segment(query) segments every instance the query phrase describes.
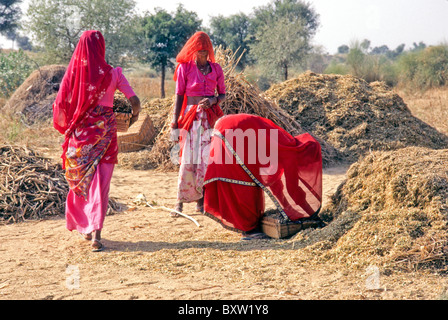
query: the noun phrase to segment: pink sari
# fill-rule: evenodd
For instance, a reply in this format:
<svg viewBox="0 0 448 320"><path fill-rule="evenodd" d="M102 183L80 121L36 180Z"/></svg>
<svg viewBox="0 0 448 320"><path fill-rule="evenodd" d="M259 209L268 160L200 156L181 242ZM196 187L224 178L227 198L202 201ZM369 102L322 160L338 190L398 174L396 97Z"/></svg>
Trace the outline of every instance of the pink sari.
<svg viewBox="0 0 448 320"><path fill-rule="evenodd" d="M57 96L53 106L53 125L61 133L65 135L65 140L62 146L63 167L66 171L65 175L70 188L67 198L66 207L67 228L71 231L75 229L83 233L88 233L94 230L101 230L103 221L107 211L108 203L108 193L113 170L113 165L116 161L118 151L116 133L116 123L112 108L98 105L111 83L112 75L112 67L105 62L105 42L101 32L90 30L83 33L74 52L63 79Z"/></svg>
<svg viewBox="0 0 448 320"><path fill-rule="evenodd" d="M100 163L93 175L88 195L86 199L78 196L71 190L69 191L66 202L66 228L71 231L76 230L80 233L87 234L95 230L102 230L108 207L110 183L114 168L114 164L104 163Z"/></svg>

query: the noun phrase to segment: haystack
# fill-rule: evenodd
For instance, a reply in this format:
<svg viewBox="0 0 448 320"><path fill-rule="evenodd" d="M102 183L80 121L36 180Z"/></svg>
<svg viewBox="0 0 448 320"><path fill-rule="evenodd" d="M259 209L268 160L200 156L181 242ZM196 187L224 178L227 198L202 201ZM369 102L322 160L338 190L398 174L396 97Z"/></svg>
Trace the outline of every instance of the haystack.
<svg viewBox="0 0 448 320"><path fill-rule="evenodd" d="M316 252L318 248L323 249L320 256L321 260L345 263L349 267L366 267L370 265L381 267L399 267L407 270L418 267L427 267L448 269L448 167L448 150L435 150L417 147L408 147L393 151L379 151L371 153L362 160L352 165L347 174L347 179L338 189L327 206L322 211L321 216L329 224L324 228L301 234L297 241L304 244L319 243L307 248Z"/></svg>
<svg viewBox="0 0 448 320"><path fill-rule="evenodd" d="M295 78L273 86L265 93L299 122L303 129L324 140L338 150L347 161L355 161L370 151L380 151L393 150L410 146L419 146L437 149L448 148L448 137L412 115L402 98L393 92L383 82L375 82L370 84L363 80L349 75L326 75L307 72Z"/></svg>
<svg viewBox="0 0 448 320"><path fill-rule="evenodd" d="M305 132L297 121L292 118L288 113L266 97L258 88L247 81L243 72L237 72L236 67L242 55L238 56L230 50L218 47L215 54L216 62L220 64L223 69L224 73L226 89L226 99L221 106L224 114L234 114L243 113L254 114L269 119L293 135L296 135ZM149 155L148 160L156 167L162 170L177 170L176 157L176 143L169 141L170 131L170 124L172 120L173 105L172 103L168 112L163 126ZM330 145L319 138L322 148L323 164L327 165L338 157L337 151Z"/></svg>
<svg viewBox="0 0 448 320"><path fill-rule="evenodd" d="M27 125L33 125L46 124L52 117L52 105L55 99L61 82L66 70L66 66L60 65L47 65L35 70L14 93L9 99L1 111L5 113L10 113L15 116L20 116L21 120Z"/></svg>

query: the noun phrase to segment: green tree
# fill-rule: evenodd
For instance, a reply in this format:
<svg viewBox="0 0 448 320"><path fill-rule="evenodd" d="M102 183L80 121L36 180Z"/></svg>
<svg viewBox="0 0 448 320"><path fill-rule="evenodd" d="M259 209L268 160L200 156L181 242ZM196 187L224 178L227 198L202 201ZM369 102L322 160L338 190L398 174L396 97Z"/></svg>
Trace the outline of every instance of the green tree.
<svg viewBox="0 0 448 320"><path fill-rule="evenodd" d="M351 74L357 77L363 77L365 70L367 56L363 47L359 41L354 41L351 45L351 47L349 52L347 56L347 64L350 68L351 72Z"/></svg>
<svg viewBox="0 0 448 320"><path fill-rule="evenodd" d="M221 45L226 48L230 49L235 53L238 49L241 52L245 51L245 52L240 61L241 67L243 67L250 62L249 59L250 55L249 40L250 42L249 36L250 20L249 16L243 13L239 13L226 17L219 15L215 17L212 17L210 22L211 36L212 40L215 45Z"/></svg>
<svg viewBox="0 0 448 320"><path fill-rule="evenodd" d="M167 69L174 69L174 60L181 49L186 42L194 33L200 29L202 22L195 12L185 10L183 6L179 5L174 13L170 13L165 10L157 7L154 14L147 13L140 20L137 36L140 44L138 55L142 61L148 63L157 71L161 73L161 97L165 98L165 79Z"/></svg>
<svg viewBox="0 0 448 320"><path fill-rule="evenodd" d="M304 26L304 27L308 32L310 37L314 35L319 25L319 15L311 7L309 3L297 0L274 0L267 5L254 8L254 17L251 22L251 26L252 32L255 32L260 26L268 24L280 17L286 17L292 22L296 21Z"/></svg>
<svg viewBox="0 0 448 320"><path fill-rule="evenodd" d="M48 56L48 62L57 63L64 63L68 62L83 31L93 29L101 31L106 41L106 60L112 64L123 64L123 57L130 47L130 35L132 28L130 23L134 15L135 1L131 0L31 0L27 13L26 29L33 36L36 43Z"/></svg>
<svg viewBox="0 0 448 320"><path fill-rule="evenodd" d="M17 89L30 74L33 70L34 66L33 63L23 51L22 49L18 51L13 51L7 54L0 53L0 97L7 98Z"/></svg>
<svg viewBox="0 0 448 320"><path fill-rule="evenodd" d="M350 48L346 45L342 45L337 48L337 53L340 54L347 54L349 52Z"/></svg>
<svg viewBox="0 0 448 320"><path fill-rule="evenodd" d="M250 45L251 51L266 73L274 77L280 77L284 81L288 79L289 71L291 67L305 62L305 58L311 49L310 42L315 33L318 26L318 15L308 4L297 0L274 0L270 4L255 9L254 16L251 27L255 38L252 44Z"/></svg>
<svg viewBox="0 0 448 320"><path fill-rule="evenodd" d="M251 48L253 54L257 59L265 75L284 81L288 79L290 68L295 65L301 62L305 62L305 58L310 49L306 37L306 32L300 24L294 23L285 18L280 18L271 24L260 27L257 39L260 39Z"/></svg>
<svg viewBox="0 0 448 320"><path fill-rule="evenodd" d="M8 32L16 30L18 27L18 21L21 16L21 10L19 4L23 1L19 0L0 0L0 34L5 34Z"/></svg>

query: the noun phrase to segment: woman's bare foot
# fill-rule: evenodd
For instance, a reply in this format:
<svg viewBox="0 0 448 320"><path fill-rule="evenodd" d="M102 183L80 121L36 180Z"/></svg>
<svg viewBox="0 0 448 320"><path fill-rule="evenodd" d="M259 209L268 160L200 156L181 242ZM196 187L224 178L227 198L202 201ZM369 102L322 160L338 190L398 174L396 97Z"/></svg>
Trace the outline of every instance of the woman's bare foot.
<svg viewBox="0 0 448 320"><path fill-rule="evenodd" d="M183 208L183 204L182 202L178 202L175 207L174 211L171 212L171 217L177 217L180 215L175 211L182 212Z"/></svg>
<svg viewBox="0 0 448 320"><path fill-rule="evenodd" d="M92 234L90 233L86 234L81 234L81 235L84 239L88 241L92 240Z"/></svg>
<svg viewBox="0 0 448 320"><path fill-rule="evenodd" d="M202 198L198 200L197 203L196 208L196 212L200 212L203 213L204 211L204 198Z"/></svg>
<svg viewBox="0 0 448 320"><path fill-rule="evenodd" d="M92 251L94 252L98 252L103 250L104 248L103 244L100 242L101 238L101 230L95 230L94 233L94 238L92 241Z"/></svg>

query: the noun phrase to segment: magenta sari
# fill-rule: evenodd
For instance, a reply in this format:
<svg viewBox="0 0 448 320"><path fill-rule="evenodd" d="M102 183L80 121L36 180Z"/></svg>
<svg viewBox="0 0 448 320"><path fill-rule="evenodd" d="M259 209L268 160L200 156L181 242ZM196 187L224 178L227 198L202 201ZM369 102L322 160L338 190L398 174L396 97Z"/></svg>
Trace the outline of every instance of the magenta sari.
<svg viewBox="0 0 448 320"><path fill-rule="evenodd" d="M66 203L66 209L67 229L72 230L77 230L82 233L89 233L95 230L101 230L108 206L109 188L114 166L117 161L118 152L116 122L112 108L98 105L111 83L112 75L112 67L105 62L105 41L100 31L90 30L83 33L74 52L63 79L57 96L53 106L53 125L61 133L66 135L62 148L63 167L66 171L65 175L70 188Z"/></svg>

